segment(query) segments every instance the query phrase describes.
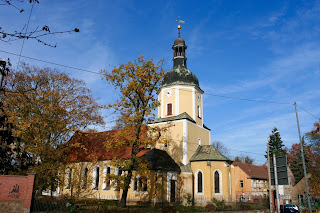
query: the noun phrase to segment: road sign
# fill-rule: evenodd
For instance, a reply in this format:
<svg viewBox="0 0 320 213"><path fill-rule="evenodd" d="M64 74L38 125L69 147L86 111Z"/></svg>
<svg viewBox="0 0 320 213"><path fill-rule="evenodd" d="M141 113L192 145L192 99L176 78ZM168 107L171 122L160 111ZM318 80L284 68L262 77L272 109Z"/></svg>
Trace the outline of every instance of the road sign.
<svg viewBox="0 0 320 213"><path fill-rule="evenodd" d="M286 156L282 156L280 157L276 157L277 173L278 181L278 185L288 185L288 179L287 164L287 160ZM270 158L270 166L271 180L271 184L274 185L275 185L274 174L274 165L273 158Z"/></svg>

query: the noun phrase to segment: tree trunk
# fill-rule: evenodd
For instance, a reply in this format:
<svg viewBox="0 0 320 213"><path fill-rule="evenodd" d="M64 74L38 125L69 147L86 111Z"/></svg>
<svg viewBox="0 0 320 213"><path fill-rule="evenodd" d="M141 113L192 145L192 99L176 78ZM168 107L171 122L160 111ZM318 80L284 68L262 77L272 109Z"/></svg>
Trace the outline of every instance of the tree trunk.
<svg viewBox="0 0 320 213"><path fill-rule="evenodd" d="M132 176L132 172L133 168L130 168L128 171L128 175L126 179L122 195L119 206L122 208L126 208L127 207L126 205L128 192Z"/></svg>

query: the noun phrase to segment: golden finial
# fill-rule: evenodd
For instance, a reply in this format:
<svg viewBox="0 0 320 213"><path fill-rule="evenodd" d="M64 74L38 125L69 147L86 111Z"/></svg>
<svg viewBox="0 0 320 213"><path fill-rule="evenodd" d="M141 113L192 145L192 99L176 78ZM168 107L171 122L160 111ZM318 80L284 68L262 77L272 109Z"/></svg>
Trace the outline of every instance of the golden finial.
<svg viewBox="0 0 320 213"><path fill-rule="evenodd" d="M177 28L178 28L178 36L180 39L180 35L181 25L179 24ZM179 20L176 20L178 23L184 24L185 22L186 21L180 20L180 16L179 15Z"/></svg>

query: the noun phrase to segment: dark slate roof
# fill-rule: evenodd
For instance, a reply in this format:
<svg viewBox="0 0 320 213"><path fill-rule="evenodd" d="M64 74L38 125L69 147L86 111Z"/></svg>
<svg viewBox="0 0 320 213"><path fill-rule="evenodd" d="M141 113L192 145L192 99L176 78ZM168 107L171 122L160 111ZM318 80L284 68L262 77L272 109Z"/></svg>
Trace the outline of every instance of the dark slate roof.
<svg viewBox="0 0 320 213"><path fill-rule="evenodd" d="M268 179L268 175L267 168L264 166L258 166L244 163L240 162L233 162L233 165L236 166L240 167L247 175L254 179L261 179L266 180Z"/></svg>
<svg viewBox="0 0 320 213"><path fill-rule="evenodd" d="M167 152L162 150L156 149L152 149L142 156L143 157L148 161L148 169L151 170L159 170L176 171L180 172L180 168L176 162L170 157Z"/></svg>
<svg viewBox="0 0 320 213"><path fill-rule="evenodd" d="M150 123L152 124L164 122L173 121L179 120L186 119L194 123L197 123L185 112L183 113L182 113L176 116L174 116L163 118L158 118L152 122Z"/></svg>
<svg viewBox="0 0 320 213"><path fill-rule="evenodd" d="M185 45L185 43L184 39L183 39L180 37L179 36L176 40L175 38L174 45Z"/></svg>
<svg viewBox="0 0 320 213"><path fill-rule="evenodd" d="M188 85L195 86L200 89L198 79L195 74L194 74L189 70L185 67L181 66L177 66L179 67L176 67L167 73L163 81L163 87L167 86L176 85Z"/></svg>
<svg viewBox="0 0 320 213"><path fill-rule="evenodd" d="M218 151L211 145L203 145L198 147L196 151L192 157L190 158L190 162L199 161L230 161L228 158L223 155Z"/></svg>
<svg viewBox="0 0 320 213"><path fill-rule="evenodd" d="M191 164L189 163L186 165L181 164L180 167L182 173L192 173L192 171Z"/></svg>

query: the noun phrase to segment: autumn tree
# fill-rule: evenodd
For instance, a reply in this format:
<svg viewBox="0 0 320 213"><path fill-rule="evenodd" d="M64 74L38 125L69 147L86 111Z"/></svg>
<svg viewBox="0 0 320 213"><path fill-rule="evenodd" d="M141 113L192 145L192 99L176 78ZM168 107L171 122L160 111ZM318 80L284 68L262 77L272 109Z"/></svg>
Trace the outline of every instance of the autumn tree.
<svg viewBox="0 0 320 213"><path fill-rule="evenodd" d="M292 172L295 178L296 183L300 181L304 176L303 163L302 164L301 148L300 143L295 143L297 144L293 144L291 148L289 149L286 148L287 156L287 160L290 166ZM315 156L312 151L310 146L306 145L303 137L302 136L302 140L304 156L307 173L311 171L313 166L313 163L315 159Z"/></svg>
<svg viewBox="0 0 320 213"><path fill-rule="evenodd" d="M317 157L320 158L320 136L319 132L312 131L307 133L306 132L305 138L306 136L306 140L310 146Z"/></svg>
<svg viewBox="0 0 320 213"><path fill-rule="evenodd" d="M34 40L45 45L52 47L56 47L58 45L56 44L49 43L44 40L44 37L52 35L67 33L79 32L80 31L77 27L71 30L61 31L52 31L48 25L43 25L45 26L39 27L39 26L33 29L28 29L28 26L25 25L23 28L14 30L15 31L10 32L3 28L3 26L0 26L0 41L8 43L18 40L23 39ZM26 12L23 8L27 6L23 0L3 0L0 4L0 6L5 7L10 7L16 9L17 14L20 14ZM39 0L29 0L26 2L30 3L31 9L32 10L35 4L40 4Z"/></svg>
<svg viewBox="0 0 320 213"><path fill-rule="evenodd" d="M236 156L234 160L236 162L241 162L249 164L253 164L254 161L256 161L252 158L248 156Z"/></svg>
<svg viewBox="0 0 320 213"><path fill-rule="evenodd" d="M53 187L56 182L59 164L64 162L64 155L66 147L64 144L71 136L75 131L84 129L91 125L102 124L104 123L99 110L100 108L93 97L91 92L85 85L83 81L70 77L66 74L51 68L40 68L28 65L23 63L18 70L11 70L6 80L5 91L5 96L3 100L3 108L8 118L8 122L13 125L13 133L15 137L19 138L21 142L15 145L31 155L34 160L34 165L31 170L37 173L37 186L41 189L46 188L49 186Z"/></svg>
<svg viewBox="0 0 320 213"><path fill-rule="evenodd" d="M117 184L124 190L120 201L120 207L126 207L127 196L134 170L136 170L136 165L138 165L138 170L142 173L146 171L147 167L146 163L141 162L141 159L137 157L137 154L141 148L147 148L148 145L153 145L160 136L157 132L161 131L156 128L152 128L147 125L155 116L154 110L160 105L156 97L156 93L160 87L165 74L161 59L156 66L152 59L146 61L142 55L134 62L129 62L126 64L122 64L118 67L113 68L112 72L103 71L105 79L115 87L120 93L120 97L115 103L108 106L107 108L113 108L118 113L120 122L117 123L121 127L117 133L109 136L112 138L108 140L105 145L107 150L115 151L125 147L130 147L131 153L130 159L123 160L121 159L114 159L114 163L123 170L127 171L122 176L118 176ZM117 178L113 176L112 178Z"/></svg>
<svg viewBox="0 0 320 213"><path fill-rule="evenodd" d="M319 195L320 193L320 181L319 183L320 177L320 120L319 118L319 122L315 123L314 124L315 129L305 135L306 139L312 150L314 152L315 158L313 161L315 165L313 167L311 171L310 185L310 189L311 193L315 195Z"/></svg>
<svg viewBox="0 0 320 213"><path fill-rule="evenodd" d="M276 157L282 156L286 154L286 150L284 149L284 145L282 140L281 139L280 134L277 128L275 127L274 127L271 134L270 135L268 141L269 139L269 153L271 157L275 152ZM267 159L267 154L265 156Z"/></svg>

